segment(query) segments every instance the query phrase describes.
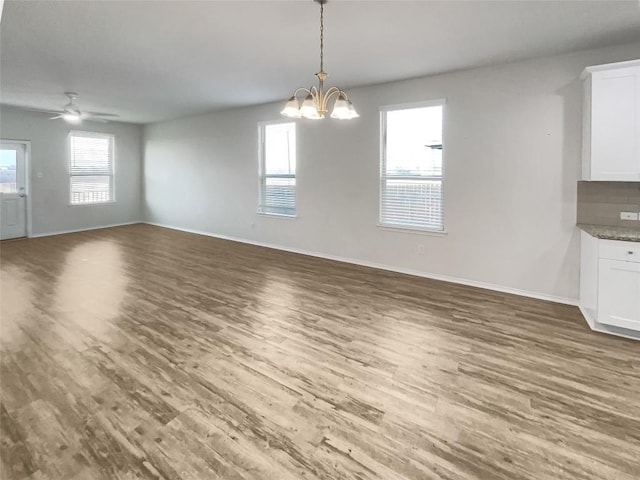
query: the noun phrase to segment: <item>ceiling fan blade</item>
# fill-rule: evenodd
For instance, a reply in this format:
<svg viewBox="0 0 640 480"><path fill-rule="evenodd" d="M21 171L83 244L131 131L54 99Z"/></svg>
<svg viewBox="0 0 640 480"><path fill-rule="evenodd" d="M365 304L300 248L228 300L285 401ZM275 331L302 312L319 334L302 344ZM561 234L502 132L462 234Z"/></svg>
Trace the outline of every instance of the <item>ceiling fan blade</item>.
<svg viewBox="0 0 640 480"><path fill-rule="evenodd" d="M83 116L83 119L94 122L105 123L109 123L109 120L98 117L88 116Z"/></svg>
<svg viewBox="0 0 640 480"><path fill-rule="evenodd" d="M59 115L63 113L62 111L58 110L49 110L37 109L25 108L24 110L31 112L42 113L54 115Z"/></svg>
<svg viewBox="0 0 640 480"><path fill-rule="evenodd" d="M84 113L90 116L97 117L105 117L112 118L119 117L119 115L115 114L100 112L86 111Z"/></svg>
<svg viewBox="0 0 640 480"><path fill-rule="evenodd" d="M59 114L55 116L48 118L51 120L58 119L63 117L63 114ZM48 112L51 113L56 113L54 112Z"/></svg>

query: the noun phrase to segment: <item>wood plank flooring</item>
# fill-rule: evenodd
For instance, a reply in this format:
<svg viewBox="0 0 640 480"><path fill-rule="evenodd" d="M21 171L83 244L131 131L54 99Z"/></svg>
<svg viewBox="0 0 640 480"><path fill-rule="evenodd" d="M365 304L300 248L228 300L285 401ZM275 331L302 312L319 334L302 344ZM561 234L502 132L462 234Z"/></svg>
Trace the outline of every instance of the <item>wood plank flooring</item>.
<svg viewBox="0 0 640 480"><path fill-rule="evenodd" d="M67 235L1 243L2 318L1 333L1 479L207 479L312 480L505 479L638 480L640 476L640 343L590 332L575 307L349 265L143 225L136 225Z"/></svg>

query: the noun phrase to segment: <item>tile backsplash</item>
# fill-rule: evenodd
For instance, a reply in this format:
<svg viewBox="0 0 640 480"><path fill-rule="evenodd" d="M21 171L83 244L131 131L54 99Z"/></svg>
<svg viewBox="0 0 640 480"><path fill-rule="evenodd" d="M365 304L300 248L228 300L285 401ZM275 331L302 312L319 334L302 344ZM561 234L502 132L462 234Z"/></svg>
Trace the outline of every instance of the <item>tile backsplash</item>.
<svg viewBox="0 0 640 480"><path fill-rule="evenodd" d="M640 182L609 182L579 181L577 192L577 223L588 224L631 227L640 229L640 221L620 220L620 212L640 212Z"/></svg>

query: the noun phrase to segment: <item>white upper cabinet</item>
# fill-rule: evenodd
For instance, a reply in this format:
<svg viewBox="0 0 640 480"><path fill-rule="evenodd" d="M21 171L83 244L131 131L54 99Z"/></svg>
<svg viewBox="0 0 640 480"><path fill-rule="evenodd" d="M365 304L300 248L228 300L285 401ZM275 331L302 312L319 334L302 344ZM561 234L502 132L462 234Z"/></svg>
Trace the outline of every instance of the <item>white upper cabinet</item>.
<svg viewBox="0 0 640 480"><path fill-rule="evenodd" d="M586 68L581 77L584 82L583 167L582 180L614 181L640 181L640 60L626 62L596 66Z"/></svg>

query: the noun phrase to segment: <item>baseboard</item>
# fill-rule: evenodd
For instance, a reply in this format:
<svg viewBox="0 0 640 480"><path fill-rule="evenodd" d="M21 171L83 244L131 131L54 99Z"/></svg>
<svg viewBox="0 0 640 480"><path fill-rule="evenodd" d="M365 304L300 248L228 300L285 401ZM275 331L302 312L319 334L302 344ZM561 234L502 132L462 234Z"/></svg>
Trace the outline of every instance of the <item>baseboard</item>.
<svg viewBox="0 0 640 480"><path fill-rule="evenodd" d="M595 330L595 318L593 318L586 308L580 305L577 305L579 309L586 321L591 330Z"/></svg>
<svg viewBox="0 0 640 480"><path fill-rule="evenodd" d="M640 332L612 326L610 326L597 322L588 312L588 311L581 306L578 306L589 327L592 331L621 337L633 340L640 340Z"/></svg>
<svg viewBox="0 0 640 480"><path fill-rule="evenodd" d="M123 226L135 224L146 223L141 221L132 221L130 222L114 224L103 225L94 227L78 229L50 232L37 234L28 236L30 238L37 238L51 236L82 232L87 231Z"/></svg>
<svg viewBox="0 0 640 480"><path fill-rule="evenodd" d="M578 300L569 298L550 295L472 280L452 276L430 273L416 270L401 268L384 264L311 251L251 240L197 230L184 228L153 222L144 221L141 223L211 237L279 250L362 266L420 277L443 281L490 290L505 293L574 306L578 306Z"/></svg>

